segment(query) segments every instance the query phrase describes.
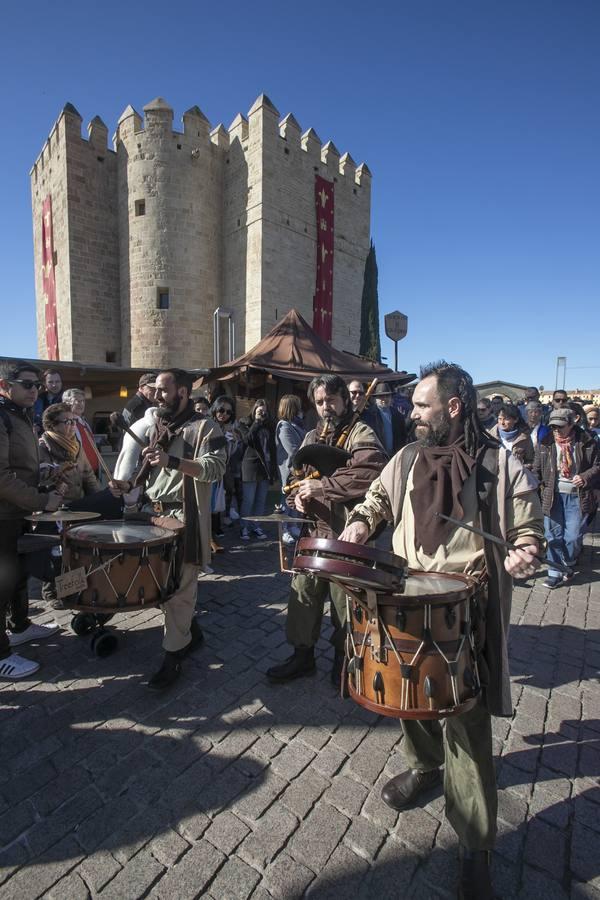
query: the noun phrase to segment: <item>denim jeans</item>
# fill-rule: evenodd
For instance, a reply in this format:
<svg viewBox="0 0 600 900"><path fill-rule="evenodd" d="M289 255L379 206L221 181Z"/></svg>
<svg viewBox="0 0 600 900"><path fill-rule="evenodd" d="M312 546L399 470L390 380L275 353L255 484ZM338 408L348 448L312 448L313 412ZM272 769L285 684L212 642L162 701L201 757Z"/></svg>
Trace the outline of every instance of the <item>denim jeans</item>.
<svg viewBox="0 0 600 900"><path fill-rule="evenodd" d="M243 481L243 496L240 523L240 527L254 527L252 520L252 514L259 516L264 515L266 499L269 487L269 482L265 479L257 481Z"/></svg>
<svg viewBox="0 0 600 900"><path fill-rule="evenodd" d="M582 543L581 530L581 522L582 518L578 493L567 494L556 491L550 515L544 517L545 536L548 543L547 556L549 560L562 563L567 566L573 566L580 552ZM563 573L549 566L547 574L551 577L560 577Z"/></svg>

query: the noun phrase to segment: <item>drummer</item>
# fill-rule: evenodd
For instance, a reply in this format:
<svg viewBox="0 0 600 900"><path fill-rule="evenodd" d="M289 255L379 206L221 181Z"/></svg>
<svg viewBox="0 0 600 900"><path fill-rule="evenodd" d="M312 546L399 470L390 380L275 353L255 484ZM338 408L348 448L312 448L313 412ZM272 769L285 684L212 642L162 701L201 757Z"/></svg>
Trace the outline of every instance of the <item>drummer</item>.
<svg viewBox="0 0 600 900"><path fill-rule="evenodd" d="M360 413L353 413L348 387L338 375L326 374L312 380L308 389L308 399L314 404L319 420L316 429L308 432L301 446L314 445L342 446L351 455L328 477L308 477L314 470L312 466L305 467L300 477L292 474L288 480L297 481L297 488L289 494L288 505L316 520L315 536L332 539L343 529L348 509L364 496L368 487L381 471L387 459L382 447L373 430L360 419ZM323 579L304 574L293 576L287 614L286 636L293 649L292 655L281 664L267 670L268 679L278 683L313 674L315 670L314 648L320 634L324 603L329 594L334 631L331 641L334 647L334 663L331 677L334 684L339 685L344 657L344 624L346 620L346 598L343 589Z"/></svg>
<svg viewBox="0 0 600 900"><path fill-rule="evenodd" d="M57 510L62 501L62 494L57 491L42 493L39 489L39 449L33 429L33 410L40 387L40 372L31 363L19 362L0 365L0 678L11 680L25 678L40 669L38 662L23 657L12 649L25 643L47 638L58 632L58 624L42 625L32 623L28 617L27 575L17 552L18 540L25 530L24 514L44 510L49 512Z"/></svg>
<svg viewBox="0 0 600 900"><path fill-rule="evenodd" d="M148 687L159 690L169 687L180 675L182 659L203 641L203 635L194 617L200 566L209 561L211 483L220 479L224 474L226 462L225 439L218 424L196 412L190 397L193 381L191 374L179 369L161 371L156 379L157 422L146 439L150 444L141 452L150 467L145 484L141 510L154 524L183 523L184 560L177 591L162 607L165 617L165 630L163 644L165 655L161 667L149 680ZM130 493L132 481L115 480L110 483L115 494Z"/></svg>
<svg viewBox="0 0 600 900"><path fill-rule="evenodd" d="M543 547L543 522L536 481L519 461L482 430L477 413L476 395L470 375L458 366L441 361L424 368L414 393L412 417L418 442L406 446L390 462L370 488L363 503L353 509L341 539L363 544L382 520L394 522L393 548L413 570L468 574L488 584L480 612L479 667L483 689L480 702L468 711L445 719L445 727L438 721L401 720L404 733L403 748L410 768L384 785L382 799L398 812L411 807L442 780L441 768L445 761L444 784L446 816L459 837L461 868L459 897L485 899L494 897L488 863L496 835L497 791L492 752L491 716L512 716L507 644L513 577L529 577L537 570L535 556ZM507 554L494 545L435 516L437 512L453 516L522 547Z"/></svg>

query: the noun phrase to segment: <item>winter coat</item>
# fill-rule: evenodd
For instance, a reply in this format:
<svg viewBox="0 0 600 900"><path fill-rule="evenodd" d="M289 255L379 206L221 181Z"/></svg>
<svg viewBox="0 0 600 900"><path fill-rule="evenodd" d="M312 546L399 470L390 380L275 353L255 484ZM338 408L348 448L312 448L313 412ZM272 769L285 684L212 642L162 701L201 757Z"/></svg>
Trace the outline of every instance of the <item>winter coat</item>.
<svg viewBox="0 0 600 900"><path fill-rule="evenodd" d="M577 474L581 476L585 484L578 491L582 516L587 516L595 510L596 502L594 491L600 487L600 449L596 441L576 425L575 430L574 453ZM541 492L543 515L550 516L557 487L557 460L556 447L553 435L549 433L537 446L533 471L541 483Z"/></svg>
<svg viewBox="0 0 600 900"><path fill-rule="evenodd" d="M66 469L61 476L61 481L68 486L64 496L65 501L79 500L85 495L96 493L101 489L83 449L80 444L78 454L73 468ZM63 465L69 461L69 456L66 450L48 436L45 432L39 440L40 456L40 463L49 463L55 465Z"/></svg>
<svg viewBox="0 0 600 900"><path fill-rule="evenodd" d="M294 455L300 446L305 436L305 431L299 419L295 419L291 421L282 419L278 421L275 434L277 461L282 487L286 484L292 464Z"/></svg>
<svg viewBox="0 0 600 900"><path fill-rule="evenodd" d="M247 417L239 420L238 425L242 441L245 447L241 468L242 479L247 482L267 480L271 483L276 480L277 474L275 438L274 428L270 420L257 421ZM268 450L268 458L265 454L263 444L265 437Z"/></svg>
<svg viewBox="0 0 600 900"><path fill-rule="evenodd" d="M534 462L534 447L529 434L527 430L521 430L514 440L510 452L524 465L531 470ZM502 440L499 431L499 427L497 424L488 431L492 436L502 444Z"/></svg>
<svg viewBox="0 0 600 900"><path fill-rule="evenodd" d="M31 412L12 403L0 396L0 520L23 518L26 513L44 510L48 502L48 494L38 491L39 477L39 453L38 440L33 429L33 416Z"/></svg>

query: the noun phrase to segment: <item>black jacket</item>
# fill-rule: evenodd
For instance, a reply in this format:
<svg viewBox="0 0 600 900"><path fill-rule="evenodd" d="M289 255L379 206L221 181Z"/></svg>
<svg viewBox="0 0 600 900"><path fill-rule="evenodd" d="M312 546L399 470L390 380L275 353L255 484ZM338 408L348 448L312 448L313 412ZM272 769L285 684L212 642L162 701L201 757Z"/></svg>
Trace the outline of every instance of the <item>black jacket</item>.
<svg viewBox="0 0 600 900"><path fill-rule="evenodd" d="M248 417L239 420L238 426L242 441L246 449L243 456L241 468L243 481L255 481L268 480L271 484L277 477L275 431L273 423L269 420L259 422Z"/></svg>
<svg viewBox="0 0 600 900"><path fill-rule="evenodd" d="M147 409L148 409L156 404L148 399L143 395L137 392L134 396L124 407L122 415L127 425L130 426L143 417Z"/></svg>
<svg viewBox="0 0 600 900"><path fill-rule="evenodd" d="M578 473L586 484L578 490L582 515L589 515L595 508L594 490L600 486L600 452L596 441L591 438L582 429L575 427L575 437L574 452ZM536 448L533 472L541 483L541 496L543 514L549 517L553 504L555 491L557 486L557 464L555 444L553 435L549 434L539 442Z"/></svg>

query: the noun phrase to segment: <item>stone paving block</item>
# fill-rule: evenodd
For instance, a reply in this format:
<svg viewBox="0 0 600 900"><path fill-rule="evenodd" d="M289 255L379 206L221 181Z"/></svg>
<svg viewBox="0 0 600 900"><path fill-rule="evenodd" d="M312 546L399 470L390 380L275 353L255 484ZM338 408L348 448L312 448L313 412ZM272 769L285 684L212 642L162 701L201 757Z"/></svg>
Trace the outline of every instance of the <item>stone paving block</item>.
<svg viewBox="0 0 600 900"><path fill-rule="evenodd" d="M311 768L303 773L289 785L280 798L280 802L300 819L303 819L328 787L330 783Z"/></svg>
<svg viewBox="0 0 600 900"><path fill-rule="evenodd" d="M383 900L399 900L399 898L410 897L410 890L418 863L418 856L408 851L392 837L388 838L376 857L375 863L365 880L365 892L361 892L361 896ZM430 893L427 891L414 894L415 899L429 897Z"/></svg>
<svg viewBox="0 0 600 900"><path fill-rule="evenodd" d="M206 839L227 856L230 856L250 831L247 825L241 821L238 817L227 811L225 811L216 816L204 834Z"/></svg>
<svg viewBox="0 0 600 900"><path fill-rule="evenodd" d="M332 808L321 805L317 805L308 815L290 841L288 849L289 853L299 862L318 873L323 867L349 827L349 819Z"/></svg>
<svg viewBox="0 0 600 900"><path fill-rule="evenodd" d="M271 762L271 769L277 774L289 781L293 780L296 777L308 766L315 757L314 752L304 745L295 741L282 750Z"/></svg>
<svg viewBox="0 0 600 900"><path fill-rule="evenodd" d="M348 758L345 753L330 741L316 756L311 764L311 768L322 776L326 778L330 779L342 769Z"/></svg>
<svg viewBox="0 0 600 900"><path fill-rule="evenodd" d="M234 857L227 860L210 886L211 895L220 900L246 900L250 895L254 896L253 891L261 877L257 871L238 858Z"/></svg>
<svg viewBox="0 0 600 900"><path fill-rule="evenodd" d="M518 825L526 820L528 809L528 805L526 801L511 791L498 791L498 816L506 822L510 824Z"/></svg>
<svg viewBox="0 0 600 900"><path fill-rule="evenodd" d="M102 900L137 900L144 897L153 884L164 872L163 866L152 857L148 851L144 850L132 858L126 865L105 888L102 893Z"/></svg>
<svg viewBox="0 0 600 900"><path fill-rule="evenodd" d="M155 885L148 897L164 900L191 900L200 896L216 873L225 861L225 856L206 841L202 840L190 849L173 868L169 869Z"/></svg>
<svg viewBox="0 0 600 900"><path fill-rule="evenodd" d="M341 724L334 733L332 740L346 755L350 755L361 743L368 733L368 727L362 724L354 723L349 723Z"/></svg>
<svg viewBox="0 0 600 900"><path fill-rule="evenodd" d="M569 894L564 891L560 883L560 880L554 877L550 877L526 864L523 868L522 879L522 886L518 896L520 900L568 900Z"/></svg>
<svg viewBox="0 0 600 900"><path fill-rule="evenodd" d="M544 767L556 772L572 777L577 773L578 747L575 743L567 743L563 742L559 744L545 745L542 751L541 759L541 763ZM585 771L582 767L581 771Z"/></svg>
<svg viewBox="0 0 600 900"><path fill-rule="evenodd" d="M502 898L502 900L514 900L518 895L520 889L521 873L521 867L513 864L504 859L504 858L493 852L491 863L492 884L493 884L496 896Z"/></svg>
<svg viewBox="0 0 600 900"><path fill-rule="evenodd" d="M347 896L352 893L358 893L362 881L369 868L368 863L362 858L356 855L347 847L342 844L337 847L325 866L319 873L315 881L311 883L306 893L306 898L318 898L318 900L336 900L342 896Z"/></svg>
<svg viewBox="0 0 600 900"><path fill-rule="evenodd" d="M35 793L31 799L38 815L43 817L48 815L76 794L85 789L91 782L90 773L80 765L75 765L72 769L62 772L49 784L44 786Z"/></svg>
<svg viewBox="0 0 600 900"><path fill-rule="evenodd" d="M393 829L398 818L398 813L385 804L381 797L381 791L388 779L386 775L381 775L370 792L360 813L375 824L388 830Z"/></svg>
<svg viewBox="0 0 600 900"><path fill-rule="evenodd" d="M57 771L51 760L45 759L16 777L11 778L0 786L0 794L9 805L13 806L35 793L39 789L51 782L57 776Z"/></svg>
<svg viewBox="0 0 600 900"><path fill-rule="evenodd" d="M23 801L1 816L0 817L0 846L7 845L17 838L19 834L27 830L35 821L35 809L29 801Z"/></svg>
<svg viewBox="0 0 600 900"><path fill-rule="evenodd" d="M86 856L76 870L81 876L93 894L97 893L121 870L121 866L108 850L98 850L93 853Z"/></svg>
<svg viewBox="0 0 600 900"><path fill-rule="evenodd" d="M30 855L24 840L19 842L15 842L0 851L0 886L11 877L17 869L26 864L30 860Z"/></svg>
<svg viewBox="0 0 600 900"><path fill-rule="evenodd" d="M270 895L278 900L295 900L302 897L308 885L314 878L315 873L292 858L284 850L266 870L264 878L264 884Z"/></svg>
<svg viewBox="0 0 600 900"><path fill-rule="evenodd" d="M239 795L243 795L248 791L252 791L254 787L254 782L234 765L221 772L205 785L198 797L199 804L207 814L214 815L227 806Z"/></svg>
<svg viewBox="0 0 600 900"><path fill-rule="evenodd" d="M431 816L422 808L407 809L399 816L393 834L397 841L413 848L421 855L428 854L433 846L436 834L440 826L439 821Z"/></svg>
<svg viewBox="0 0 600 900"><path fill-rule="evenodd" d="M344 769L344 773L349 774L358 781L368 786L373 785L385 767L389 754L373 747L367 752L363 750L363 744L350 759Z"/></svg>
<svg viewBox="0 0 600 900"><path fill-rule="evenodd" d="M236 799L233 805L233 811L245 818L252 820L258 819L273 802L286 788L287 782L269 769L265 770L264 776L259 779L259 783L249 782L246 789L242 795Z"/></svg>
<svg viewBox="0 0 600 900"><path fill-rule="evenodd" d="M344 775L338 775L333 780L331 786L325 793L323 799L329 803L349 818L358 814L369 792L367 788L355 781L355 780Z"/></svg>
<svg viewBox="0 0 600 900"><path fill-rule="evenodd" d="M532 819L528 825L525 846L525 860L530 864L543 869L551 876L559 882L563 881L565 866L565 849L564 832L549 825L538 819Z"/></svg>
<svg viewBox="0 0 600 900"><path fill-rule="evenodd" d="M298 739L305 743L308 747L317 752L323 748L329 741L331 737L330 731L322 727L309 725L303 727L298 735Z"/></svg>
<svg viewBox="0 0 600 900"><path fill-rule="evenodd" d="M27 837L32 856L37 856L62 839L68 832L77 828L96 812L102 804L100 797L93 787L88 787L73 797L41 821L37 822L29 831Z"/></svg>
<svg viewBox="0 0 600 900"><path fill-rule="evenodd" d="M242 843L239 852L243 859L255 867L264 868L283 848L287 843L289 838L297 828L298 822L295 816L280 803L275 803L261 818L255 830L250 833Z"/></svg>
<svg viewBox="0 0 600 900"><path fill-rule="evenodd" d="M147 849L159 863L166 867L172 867L177 861L189 848L189 844L174 830L167 828L152 839L148 845Z"/></svg>
<svg viewBox="0 0 600 900"><path fill-rule="evenodd" d="M17 871L8 882L2 886L2 900L34 900L45 895L47 891L68 873L78 865L82 857L82 852L74 838L70 835L63 840L56 844L48 851L38 857L35 865L26 866Z"/></svg>
<svg viewBox="0 0 600 900"><path fill-rule="evenodd" d="M576 879L593 884L595 888L600 888L600 870L598 864L600 857L600 834L575 820L573 827L571 847L570 868L573 875Z"/></svg>
<svg viewBox="0 0 600 900"><path fill-rule="evenodd" d="M359 815L352 818L350 827L344 836L344 843L356 854L369 861L373 860L387 837L387 831Z"/></svg>
<svg viewBox="0 0 600 900"><path fill-rule="evenodd" d="M282 750L285 745L271 734L270 733L266 733L254 744L253 749L257 754L264 757L265 759L270 760Z"/></svg>
<svg viewBox="0 0 600 900"><path fill-rule="evenodd" d="M73 872L60 880L46 895L47 900L77 900L89 900L90 894L86 885L78 874Z"/></svg>
<svg viewBox="0 0 600 900"><path fill-rule="evenodd" d="M211 822L210 818L203 812L190 812L177 818L176 822L171 822L177 830L187 841L197 841L205 833Z"/></svg>
<svg viewBox="0 0 600 900"><path fill-rule="evenodd" d="M97 848L106 838L115 833L115 823L128 823L135 815L138 809L127 797L120 797L103 805L77 829L77 839L87 853Z"/></svg>
<svg viewBox="0 0 600 900"><path fill-rule="evenodd" d="M600 900L600 888L596 889L593 885L572 880L570 896L571 900Z"/></svg>

